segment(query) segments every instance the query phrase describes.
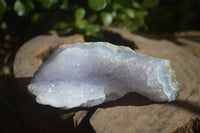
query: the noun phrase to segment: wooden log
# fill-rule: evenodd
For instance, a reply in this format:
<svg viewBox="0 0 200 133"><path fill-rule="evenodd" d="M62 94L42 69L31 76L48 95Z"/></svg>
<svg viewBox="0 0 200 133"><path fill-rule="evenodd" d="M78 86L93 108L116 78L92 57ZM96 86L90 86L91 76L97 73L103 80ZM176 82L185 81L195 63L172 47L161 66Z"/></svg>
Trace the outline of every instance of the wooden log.
<svg viewBox="0 0 200 133"><path fill-rule="evenodd" d="M101 105L91 117L90 122L94 130L98 133L137 133L141 132L148 133L165 133L181 131L185 132L188 131L192 132L192 126L187 127L183 130L177 130L188 121L193 118L200 117L200 60L188 52L184 50L180 47L169 41L161 39L157 39L143 36L137 34L133 34L129 32L114 28L104 28L103 31L108 39L114 35L133 42L138 46L137 52L147 55L151 56L170 60L172 68L175 70L176 75L176 79L179 81L181 89L177 98L174 102L168 103L154 103L143 97L135 94L129 94L129 96L125 96L126 98L105 104ZM200 131L200 127L198 127L198 131Z"/></svg>
<svg viewBox="0 0 200 133"><path fill-rule="evenodd" d="M94 130L93 132L116 132L114 133L123 132L159 132L163 133L174 132L186 132L191 130L200 115L200 68L200 60L180 47L169 41L145 36L131 33L120 29L112 28L104 28L103 31L108 42L115 42L125 43L140 53L160 58L169 59L171 62L172 67L176 73L176 79L180 82L181 90L175 102L169 103L155 103L140 95L135 93L129 94L124 97L123 98L113 102L109 102L93 108L85 110L79 109L70 112L52 108L48 106L38 105L34 100L34 99L27 95L23 97L18 97L22 100L19 102L22 108L26 108L22 113L22 115L27 114L33 121L27 125L29 127L36 123L37 123L34 131L39 132L43 131L60 132L64 132L72 130L72 132L77 131L87 132ZM84 40L82 36L78 35L67 37L59 37L55 34L51 35L43 35L35 38L26 43L21 47L16 55L14 66L14 74L16 78L21 80L24 87L28 84L29 80L42 62L49 54L54 49L63 42L68 43L73 43L78 41L83 42ZM63 121L58 118L63 115ZM26 83L21 79L28 79ZM74 125L77 127L75 131ZM25 121L26 124L29 123ZM90 123L92 127L88 124Z"/></svg>

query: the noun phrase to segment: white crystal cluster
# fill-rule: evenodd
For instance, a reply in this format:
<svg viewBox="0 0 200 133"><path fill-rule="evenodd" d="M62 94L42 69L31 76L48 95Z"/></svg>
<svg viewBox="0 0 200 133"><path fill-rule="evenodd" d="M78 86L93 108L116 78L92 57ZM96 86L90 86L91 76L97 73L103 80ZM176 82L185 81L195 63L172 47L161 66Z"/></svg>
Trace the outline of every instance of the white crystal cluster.
<svg viewBox="0 0 200 133"><path fill-rule="evenodd" d="M160 59L139 54L127 47L121 46L116 46L112 44L104 42L92 42L88 43L79 43L68 45L63 45L58 48L39 68L31 82L28 86L29 91L36 96L36 101L41 104L49 105L62 108L71 108L81 106L88 106L86 107L97 105L107 101L115 100L122 97L129 92L136 92L147 97L152 100L159 102L176 100L175 99L178 89L178 84L175 79L174 71L171 68L168 60Z"/></svg>

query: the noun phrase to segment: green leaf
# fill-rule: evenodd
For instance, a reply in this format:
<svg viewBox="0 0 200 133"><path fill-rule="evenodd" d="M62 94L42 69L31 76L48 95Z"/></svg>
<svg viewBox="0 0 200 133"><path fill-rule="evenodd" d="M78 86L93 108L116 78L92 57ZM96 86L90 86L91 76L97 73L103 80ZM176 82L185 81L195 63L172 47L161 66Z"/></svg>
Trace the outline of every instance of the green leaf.
<svg viewBox="0 0 200 133"><path fill-rule="evenodd" d="M101 10L105 8L107 4L107 1L105 0L88 0L89 7L94 10L97 11Z"/></svg>
<svg viewBox="0 0 200 133"><path fill-rule="evenodd" d="M15 11L18 15L19 16L23 16L26 12L26 10L24 5L20 0L16 0L18 1L15 1L14 5L14 9Z"/></svg>
<svg viewBox="0 0 200 133"><path fill-rule="evenodd" d="M136 11L135 14L137 17L142 17L140 18L147 16L148 15L148 11L146 10L138 10L140 11Z"/></svg>
<svg viewBox="0 0 200 133"><path fill-rule="evenodd" d="M26 6L28 7L26 8L30 8L30 10L34 9L35 7L34 2L33 4L32 0L28 0L24 1Z"/></svg>
<svg viewBox="0 0 200 133"><path fill-rule="evenodd" d="M141 6L138 2L134 1L133 3L133 7L137 9L140 8L141 8Z"/></svg>
<svg viewBox="0 0 200 133"><path fill-rule="evenodd" d="M132 7L132 5L135 0L118 0L121 5L127 7Z"/></svg>
<svg viewBox="0 0 200 133"><path fill-rule="evenodd" d="M79 29L83 29L85 27L86 23L86 21L80 20L79 20L75 22L75 27Z"/></svg>
<svg viewBox="0 0 200 133"><path fill-rule="evenodd" d="M112 6L112 10L115 11L116 11L121 8L122 8L122 5L116 2L113 2Z"/></svg>
<svg viewBox="0 0 200 133"><path fill-rule="evenodd" d="M6 4L5 0L0 0L0 15L2 15L6 10L7 5Z"/></svg>
<svg viewBox="0 0 200 133"><path fill-rule="evenodd" d="M129 18L134 18L135 16L135 11L133 9L129 8L128 8L124 10L126 11L125 12Z"/></svg>
<svg viewBox="0 0 200 133"><path fill-rule="evenodd" d="M141 7L148 8L152 8L157 6L158 4L159 6L159 0L143 0L141 5L143 6Z"/></svg>
<svg viewBox="0 0 200 133"><path fill-rule="evenodd" d="M77 10L76 8L75 15L75 19L76 21L81 20L83 19L86 13L86 12L84 8L78 8Z"/></svg>
<svg viewBox="0 0 200 133"><path fill-rule="evenodd" d="M69 7L68 5L68 1L66 0L65 0L61 3L60 8L61 9L65 11L67 11Z"/></svg>
<svg viewBox="0 0 200 133"><path fill-rule="evenodd" d="M43 7L48 9L49 8L56 3L57 3L58 0L39 0L40 4L41 3Z"/></svg>
<svg viewBox="0 0 200 133"><path fill-rule="evenodd" d="M117 16L117 12L114 11L111 13L113 18L115 18Z"/></svg>
<svg viewBox="0 0 200 133"><path fill-rule="evenodd" d="M102 12L101 15L101 20L104 26L108 26L112 23L113 17L111 13L107 12Z"/></svg>
<svg viewBox="0 0 200 133"><path fill-rule="evenodd" d="M93 32L97 32L100 31L100 26L97 24L87 24L86 26L85 24L84 30Z"/></svg>
<svg viewBox="0 0 200 133"><path fill-rule="evenodd" d="M24 0L24 4L25 8L27 14L28 13L35 8L35 6L33 2L31 1L33 0L26 0L25 2Z"/></svg>

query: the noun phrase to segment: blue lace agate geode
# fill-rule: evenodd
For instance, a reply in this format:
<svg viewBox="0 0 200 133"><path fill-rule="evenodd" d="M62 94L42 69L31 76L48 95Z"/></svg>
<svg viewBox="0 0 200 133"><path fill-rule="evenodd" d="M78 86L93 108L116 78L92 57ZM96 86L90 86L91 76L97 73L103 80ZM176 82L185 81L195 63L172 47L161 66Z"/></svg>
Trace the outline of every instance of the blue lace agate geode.
<svg viewBox="0 0 200 133"><path fill-rule="evenodd" d="M36 96L36 101L39 103L56 107L65 108L71 108L81 106L88 106L86 107L97 105L107 101L115 100L122 97L129 92L136 92L147 97L152 100L159 102L175 100L176 95L178 91L178 84L175 78L174 72L171 68L168 60L160 59L139 54L127 47L119 46L104 42L92 42L88 43L79 43L68 45L63 45L58 48L39 68L31 82L28 86L29 91Z"/></svg>

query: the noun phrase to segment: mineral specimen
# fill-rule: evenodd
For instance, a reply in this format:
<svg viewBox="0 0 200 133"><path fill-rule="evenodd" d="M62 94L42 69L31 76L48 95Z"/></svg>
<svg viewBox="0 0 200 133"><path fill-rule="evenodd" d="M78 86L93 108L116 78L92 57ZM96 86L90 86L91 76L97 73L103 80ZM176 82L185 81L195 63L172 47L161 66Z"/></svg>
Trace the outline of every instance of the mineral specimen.
<svg viewBox="0 0 200 133"><path fill-rule="evenodd" d="M68 45L63 45L58 48L39 68L31 82L28 86L29 91L36 96L36 101L41 104L49 105L66 109L81 106L88 107L100 104L104 102L118 99L130 92L136 92L154 101L160 102L167 101L174 101L178 90L178 84L175 78L174 70L171 69L169 61L139 54L127 47L119 46L104 42L91 42L89 43L79 43Z"/></svg>

